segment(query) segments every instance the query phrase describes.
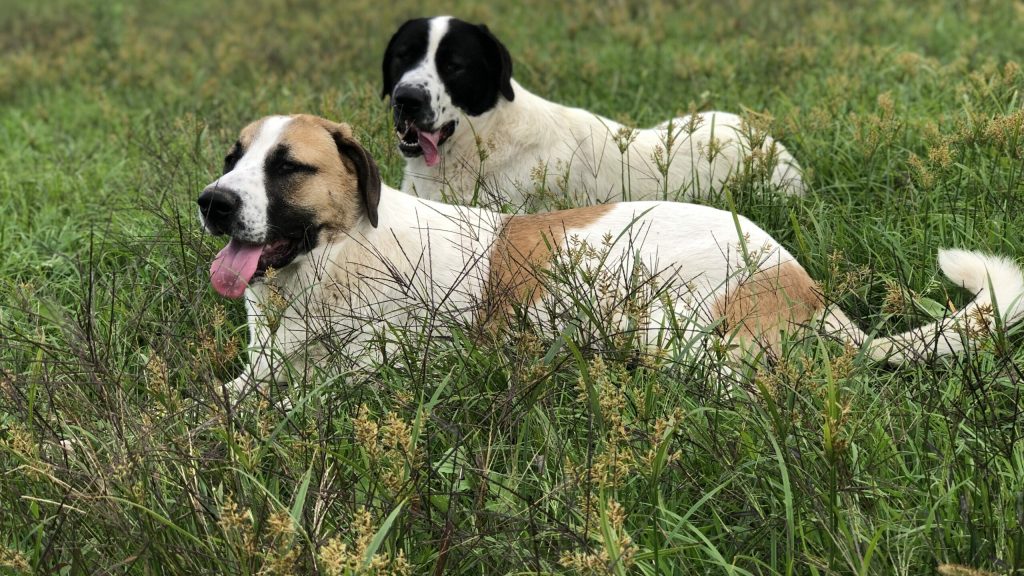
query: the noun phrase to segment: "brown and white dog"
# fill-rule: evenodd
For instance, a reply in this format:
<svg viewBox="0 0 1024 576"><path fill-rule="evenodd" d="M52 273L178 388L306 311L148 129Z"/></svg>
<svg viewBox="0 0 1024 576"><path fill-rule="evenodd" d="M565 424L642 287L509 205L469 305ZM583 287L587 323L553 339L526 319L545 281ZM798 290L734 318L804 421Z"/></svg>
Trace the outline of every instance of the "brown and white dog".
<svg viewBox="0 0 1024 576"><path fill-rule="evenodd" d="M505 46L483 25L475 25L447 16L409 20L400 26L388 43L382 63L383 83L382 96L390 96L398 147L407 160L401 190L430 199L467 203L472 200L523 207L539 185L572 206L623 200L684 200L719 191L728 179L747 170L760 170L766 183L786 194L803 194L804 186L800 166L784 146L767 135L754 133L737 115L719 111L674 118L651 128L631 128L587 110L554 103L528 91L512 77L513 60Z"/></svg>
<svg viewBox="0 0 1024 576"><path fill-rule="evenodd" d="M224 174L204 190L198 200L202 223L210 233L231 238L213 262L210 273L214 289L228 298L246 297L250 333L249 368L232 386L274 378L280 367L328 340L357 356L375 356L381 338L436 317L467 326L500 323L512 309L554 334L581 317L581 308L606 309L613 329L633 330L643 345L665 348L708 338L732 338L740 348L778 347L782 334L814 326L841 340L862 345L872 358L896 363L962 351L965 333L995 324L993 305L1006 325L1024 316L1024 281L1020 268L1006 258L959 250L941 250L938 264L953 282L976 294L975 300L948 318L901 334L871 339L835 306L826 305L815 282L787 250L752 222L732 213L703 206L669 202L620 203L541 214L509 216L477 208L449 205L414 197L381 184L375 163L353 138L350 126L310 116L270 116L246 126L225 160Z"/></svg>

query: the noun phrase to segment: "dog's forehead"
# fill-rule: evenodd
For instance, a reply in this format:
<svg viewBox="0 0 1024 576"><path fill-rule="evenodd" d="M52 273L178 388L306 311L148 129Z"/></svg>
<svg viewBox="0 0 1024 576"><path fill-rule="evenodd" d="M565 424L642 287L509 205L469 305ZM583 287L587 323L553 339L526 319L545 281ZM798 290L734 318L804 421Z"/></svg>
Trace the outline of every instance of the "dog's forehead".
<svg viewBox="0 0 1024 576"><path fill-rule="evenodd" d="M424 65L429 64L423 60L435 53L438 45L446 34L450 22L458 20L449 16L436 16L429 18L421 18L410 20L401 26L392 39L394 50L389 54L391 58L405 62L409 66Z"/></svg>
<svg viewBox="0 0 1024 576"><path fill-rule="evenodd" d="M436 58L437 51L442 42L445 42L451 31L450 25L454 22L461 22L453 18L445 16L431 19L429 31L427 39L427 54Z"/></svg>
<svg viewBox="0 0 1024 576"><path fill-rule="evenodd" d="M468 22L453 18L447 18L444 23L438 25L437 30L441 35L438 39L439 45L450 51L468 51L472 53L480 49L480 31L479 27Z"/></svg>
<svg viewBox="0 0 1024 576"><path fill-rule="evenodd" d="M291 118L284 116L267 116L248 125L241 130L238 140L244 151L244 157L263 156L279 141L287 125L291 122Z"/></svg>
<svg viewBox="0 0 1024 576"><path fill-rule="evenodd" d="M414 47L425 47L432 26L436 22L445 17L435 17L433 18L419 18L408 21L399 28L395 34L395 39L403 50L409 50Z"/></svg>
<svg viewBox="0 0 1024 576"><path fill-rule="evenodd" d="M346 140L353 139L350 125L343 123L335 123L320 117L308 115L296 115L284 128L279 140L279 144L288 148L290 156L300 161L312 164L322 164L334 161L338 157L337 146L333 138L336 133Z"/></svg>

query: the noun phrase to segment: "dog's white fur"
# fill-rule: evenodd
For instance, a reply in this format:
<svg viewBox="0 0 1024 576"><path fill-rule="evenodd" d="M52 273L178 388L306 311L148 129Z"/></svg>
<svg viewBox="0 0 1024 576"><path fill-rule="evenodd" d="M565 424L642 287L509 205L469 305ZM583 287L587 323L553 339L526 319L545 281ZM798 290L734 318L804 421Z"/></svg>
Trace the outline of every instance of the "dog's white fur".
<svg viewBox="0 0 1024 576"><path fill-rule="evenodd" d="M646 286L658 287L659 295L649 301L641 325L634 325L644 344L662 347L703 337L735 337L743 346L777 340L780 332L796 330L816 319L824 332L857 345L871 341L866 352L875 359L896 363L926 359L964 349L963 328L994 325L993 315L980 312L991 301L1006 325L1024 316L1024 282L1020 268L1005 258L959 250L942 250L938 259L943 272L955 283L978 295L952 317L898 335L871 339L834 306L825 306L813 281L785 248L747 218L709 207L671 202L620 203L537 215L507 216L479 208L450 205L414 197L382 184L377 209L378 227L364 217L275 273L272 279L249 286L245 293L250 331L250 365L233 386L269 379L279 371L281 360L295 361L312 344L326 336L358 358L381 348L376 342L395 328L418 327L438 318L468 326L481 322L484 304L516 293L518 286L494 284L496 273L517 269L516 250L539 245L553 247L548 259L532 260L544 269L567 269L570 282L587 275L592 280L570 286L538 281L539 298L518 298L532 320L556 333L579 316L569 297L603 300L622 307L624 292L637 269L646 270ZM330 146L329 130L303 116L263 123L267 132L256 135L256 142L287 124L300 123L301 142ZM247 201L261 202L266 195L255 178L245 179ZM805 306L809 317L804 323L792 306ZM261 145L246 152L259 165ZM616 317L625 330L631 321L624 312ZM343 160L324 154L321 162L341 164ZM722 318L734 323L723 333ZM358 177L345 164L348 179Z"/></svg>
<svg viewBox="0 0 1024 576"><path fill-rule="evenodd" d="M437 48L448 29L449 17L432 18L426 58L397 81L427 86L438 126L456 120L455 132L440 148L440 163L430 168L422 156L407 158L402 191L430 199L466 203L475 199L488 204L499 202L522 208L539 185L572 206L623 200L677 200L704 196L720 189L726 180L744 170L766 170L768 182L786 194L803 195L804 187L800 166L786 148L766 134L759 134L734 113L708 112L676 118L649 129L633 129L589 111L550 102L526 90L513 79L514 101L499 98L493 110L470 118L452 103L434 63Z"/></svg>

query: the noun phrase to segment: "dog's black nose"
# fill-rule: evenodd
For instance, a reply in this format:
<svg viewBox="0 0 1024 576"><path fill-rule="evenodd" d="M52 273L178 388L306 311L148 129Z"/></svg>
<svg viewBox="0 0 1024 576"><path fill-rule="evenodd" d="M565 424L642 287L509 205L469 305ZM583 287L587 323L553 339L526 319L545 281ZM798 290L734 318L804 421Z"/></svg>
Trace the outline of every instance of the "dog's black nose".
<svg viewBox="0 0 1024 576"><path fill-rule="evenodd" d="M392 105L395 109L396 114L406 117L416 117L427 108L429 101L429 95L423 88L413 85L401 84L397 86L392 95Z"/></svg>
<svg viewBox="0 0 1024 576"><path fill-rule="evenodd" d="M197 200L201 213L208 224L213 228L219 229L223 232L228 232L231 224L240 208L241 202L239 195L233 191L222 188L212 186L205 189Z"/></svg>

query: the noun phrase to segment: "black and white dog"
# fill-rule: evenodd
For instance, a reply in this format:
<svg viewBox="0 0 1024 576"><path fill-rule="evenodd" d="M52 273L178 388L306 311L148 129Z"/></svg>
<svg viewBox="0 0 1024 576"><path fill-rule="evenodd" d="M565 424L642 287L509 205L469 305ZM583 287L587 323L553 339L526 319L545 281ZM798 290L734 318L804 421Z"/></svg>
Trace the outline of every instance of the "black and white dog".
<svg viewBox="0 0 1024 576"><path fill-rule="evenodd" d="M474 25L448 16L406 21L391 38L383 59L383 98L390 95L396 132L406 164L402 191L433 199L500 201L520 208L539 187L563 197L571 204L627 200L664 199L675 200L701 196L720 188L729 177L751 169L763 170L764 179L786 194L803 194L804 187L799 166L786 148L765 134L757 135L737 115L721 112L707 112L670 120L650 129L632 129L591 112L550 102L524 89L512 77L512 60L505 46L483 25Z"/></svg>

